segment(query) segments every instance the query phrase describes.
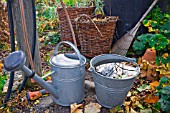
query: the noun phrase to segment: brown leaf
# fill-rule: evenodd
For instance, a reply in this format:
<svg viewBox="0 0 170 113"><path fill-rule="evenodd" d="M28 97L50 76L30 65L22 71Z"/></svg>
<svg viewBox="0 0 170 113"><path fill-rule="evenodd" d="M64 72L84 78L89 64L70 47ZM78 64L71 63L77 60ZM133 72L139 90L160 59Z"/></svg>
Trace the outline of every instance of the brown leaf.
<svg viewBox="0 0 170 113"><path fill-rule="evenodd" d="M140 65L139 65L141 69L142 69L146 70L148 67L148 62L145 60L144 59Z"/></svg>
<svg viewBox="0 0 170 113"><path fill-rule="evenodd" d="M150 86L151 90L155 90L156 88L159 84L159 82L157 81L155 81L151 83L150 82Z"/></svg>
<svg viewBox="0 0 170 113"><path fill-rule="evenodd" d="M44 38L39 38L39 42L42 43L44 42L45 38L43 37Z"/></svg>
<svg viewBox="0 0 170 113"><path fill-rule="evenodd" d="M160 79L161 78L165 76L168 76L166 77L170 78L170 74L165 75L163 74L159 74Z"/></svg>
<svg viewBox="0 0 170 113"><path fill-rule="evenodd" d="M150 64L149 63L148 67L146 75L147 75L147 79L148 79L152 81L157 81L159 78L157 74L156 69L157 66Z"/></svg>
<svg viewBox="0 0 170 113"><path fill-rule="evenodd" d="M138 59L138 64L139 66L142 62L142 58L140 56Z"/></svg>
<svg viewBox="0 0 170 113"><path fill-rule="evenodd" d="M140 75L143 79L143 77L146 77L146 70L142 70L140 71Z"/></svg>
<svg viewBox="0 0 170 113"><path fill-rule="evenodd" d="M83 113L82 109L83 105L81 104L76 105L78 104L76 103L70 105L71 111L71 113Z"/></svg>
<svg viewBox="0 0 170 113"><path fill-rule="evenodd" d="M159 98L158 96L154 96L151 94L145 97L147 98L144 99L144 103L145 102L149 104L153 104L157 102L158 102Z"/></svg>
<svg viewBox="0 0 170 113"><path fill-rule="evenodd" d="M91 103L85 106L85 113L99 113L100 111L101 105L100 105L97 103Z"/></svg>

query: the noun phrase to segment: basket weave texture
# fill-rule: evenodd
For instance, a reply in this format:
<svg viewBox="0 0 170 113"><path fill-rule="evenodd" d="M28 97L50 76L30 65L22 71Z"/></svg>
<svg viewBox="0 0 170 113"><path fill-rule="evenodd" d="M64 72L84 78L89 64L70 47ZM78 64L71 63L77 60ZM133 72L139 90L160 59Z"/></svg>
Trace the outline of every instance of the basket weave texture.
<svg viewBox="0 0 170 113"><path fill-rule="evenodd" d="M85 16L80 18L77 20L78 38L80 43L81 49L81 53L85 56L89 57L93 57L102 54L106 54L110 52L115 29L118 18L117 16L109 16L105 17L104 21L93 21L93 19L91 19L91 21Z"/></svg>
<svg viewBox="0 0 170 113"><path fill-rule="evenodd" d="M68 21L66 17L66 15L63 8L57 8L57 10L59 18L60 29L61 39L63 41L69 41L73 43L73 39L70 27L69 26ZM74 31L78 47L80 45L79 42L79 40L77 38L77 34L75 20L80 14L84 14L91 15L94 11L95 8L93 7L76 7L72 8L67 8L68 13L72 24L73 26Z"/></svg>

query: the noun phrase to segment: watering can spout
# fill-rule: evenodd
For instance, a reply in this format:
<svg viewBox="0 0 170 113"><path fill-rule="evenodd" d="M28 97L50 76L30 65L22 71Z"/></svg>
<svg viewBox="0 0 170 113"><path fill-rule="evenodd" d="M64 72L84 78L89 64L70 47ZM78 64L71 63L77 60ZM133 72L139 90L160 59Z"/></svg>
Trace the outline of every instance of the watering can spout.
<svg viewBox="0 0 170 113"><path fill-rule="evenodd" d="M4 69L9 72L11 72L15 71L20 70L20 69L26 73L29 78L33 78L38 84L44 88L50 93L57 99L59 98L59 94L58 90L44 80L33 71L29 69L29 68L24 65L26 60L25 54L21 51L16 51L12 53L4 60Z"/></svg>
<svg viewBox="0 0 170 113"><path fill-rule="evenodd" d="M21 69L29 75L32 75L29 77L32 77L39 85L45 89L57 99L59 99L59 91L50 84L44 80L39 76L32 71L28 68L25 66Z"/></svg>

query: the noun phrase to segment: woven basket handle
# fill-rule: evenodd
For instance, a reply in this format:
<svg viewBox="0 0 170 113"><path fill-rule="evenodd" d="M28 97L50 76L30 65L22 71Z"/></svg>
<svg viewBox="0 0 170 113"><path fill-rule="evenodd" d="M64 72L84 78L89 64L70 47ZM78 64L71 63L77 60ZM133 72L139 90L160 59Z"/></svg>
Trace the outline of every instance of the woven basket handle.
<svg viewBox="0 0 170 113"><path fill-rule="evenodd" d="M103 36L99 29L95 23L89 16L85 14L82 14L80 15L75 19L76 23L80 21L78 20L82 20L80 19L84 17L94 24L95 27L97 31L98 31L102 38Z"/></svg>

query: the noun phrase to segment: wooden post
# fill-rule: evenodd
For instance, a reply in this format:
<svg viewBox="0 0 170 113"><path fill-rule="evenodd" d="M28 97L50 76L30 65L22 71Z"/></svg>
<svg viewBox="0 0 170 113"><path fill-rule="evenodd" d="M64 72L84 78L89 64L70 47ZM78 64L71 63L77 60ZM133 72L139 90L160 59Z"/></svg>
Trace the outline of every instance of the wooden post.
<svg viewBox="0 0 170 113"><path fill-rule="evenodd" d="M24 41L24 37L22 25L21 21L20 12L20 6L18 0L12 0L12 4L13 16L14 23L16 34L17 45L19 49L20 50L24 51L26 53L27 59L26 64L28 67L29 62L28 61L28 54L26 52L26 45ZM31 51L32 50L33 44L32 42L33 38L33 19L32 4L31 0L23 0L24 6L25 16L26 20L26 24L28 36L28 40L30 47ZM34 62L35 72L39 75L41 75L41 63L40 59L39 46L38 40L36 37L36 46L34 58Z"/></svg>

